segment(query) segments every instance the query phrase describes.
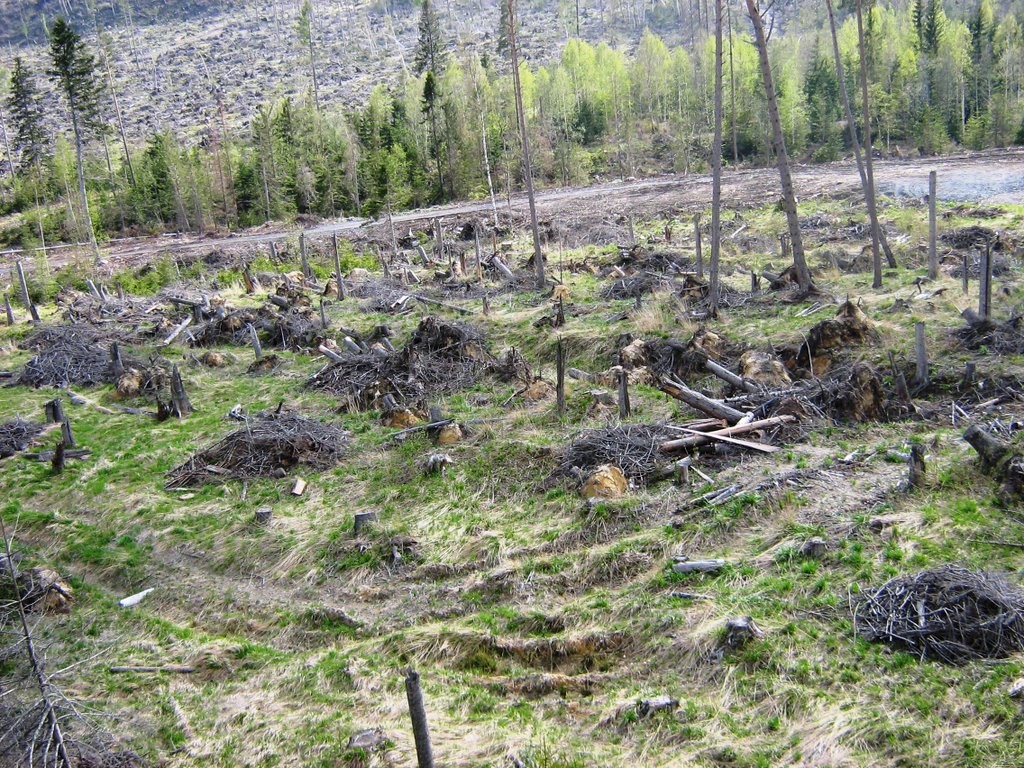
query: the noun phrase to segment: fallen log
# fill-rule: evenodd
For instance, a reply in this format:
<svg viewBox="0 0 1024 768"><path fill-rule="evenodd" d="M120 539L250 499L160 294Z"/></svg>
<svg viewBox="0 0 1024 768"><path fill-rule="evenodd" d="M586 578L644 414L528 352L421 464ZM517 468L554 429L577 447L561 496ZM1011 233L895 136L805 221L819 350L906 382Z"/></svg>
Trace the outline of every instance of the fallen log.
<svg viewBox="0 0 1024 768"><path fill-rule="evenodd" d="M659 447L660 451L667 453L694 447L722 437L727 438L764 428L794 422L796 417L787 414L737 425L711 432L699 432L692 430L695 434L685 438L663 442Z"/></svg>
<svg viewBox="0 0 1024 768"><path fill-rule="evenodd" d="M725 404L720 401L709 398L702 394L691 389L681 382L669 376L664 376L661 381L661 389L671 396L712 417L726 420L728 423L734 424L744 418L746 414Z"/></svg>
<svg viewBox="0 0 1024 768"><path fill-rule="evenodd" d="M705 365L708 371L718 377L737 388L752 394L757 394L762 390L753 382L747 380L733 373L727 369L711 360L707 358Z"/></svg>
<svg viewBox="0 0 1024 768"><path fill-rule="evenodd" d="M161 346L168 346L191 324L193 319L192 316L188 316L178 325L170 333L162 342Z"/></svg>
<svg viewBox="0 0 1024 768"><path fill-rule="evenodd" d="M161 666L112 666L107 669L112 673L150 673L161 672L181 674L190 674L196 672L196 667L191 665L165 665Z"/></svg>

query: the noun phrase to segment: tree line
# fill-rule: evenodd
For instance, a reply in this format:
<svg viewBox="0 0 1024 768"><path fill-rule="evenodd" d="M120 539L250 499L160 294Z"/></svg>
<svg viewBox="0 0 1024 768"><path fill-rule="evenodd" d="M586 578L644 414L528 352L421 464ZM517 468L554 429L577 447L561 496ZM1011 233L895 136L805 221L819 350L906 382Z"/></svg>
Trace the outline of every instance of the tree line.
<svg viewBox="0 0 1024 768"><path fill-rule="evenodd" d="M508 13L503 13L495 50L456 50L431 0L422 1L418 43L410 72L395 86L378 85L359 109L341 110L320 102L317 79L317 43L308 0L299 13L294 45L310 69L307 95L261 104L244 127L229 125L220 102L220 119L200 128L200 140L187 143L166 130L147 137L130 136L121 118L117 83L102 44L95 55L71 24L59 18L50 30L50 62L45 72L35 72L16 57L0 110L4 155L0 212L23 212L21 228L4 236L9 243L31 246L53 240L92 242L121 233L241 227L299 216L381 215L411 206L456 199L492 197L496 205L526 184L513 81L518 78L534 176L540 183L563 185L661 172L707 170L713 163L715 95L721 99L722 136L716 157L728 164L771 162L775 155L763 74L749 18L738 9L723 7L722 74L716 79L716 35L706 35L692 46L670 47L648 29L631 55L605 44L568 39L558 59L540 67L521 63L514 74L508 59ZM913 0L905 10L893 5L865 6L859 30L853 13L837 20L840 79L828 26L810 32L791 26L770 36L771 80L786 146L792 157L828 162L848 154L854 138L883 152L939 153L957 146L978 149L1024 142L1024 30L1015 14L997 16L991 0L980 0L964 19L948 16L941 0ZM55 132L44 117L38 80L52 78L66 118ZM841 95L844 85L855 115L863 115L863 97L870 103L870 132L860 123L851 137ZM863 68L868 88L857 80Z"/></svg>

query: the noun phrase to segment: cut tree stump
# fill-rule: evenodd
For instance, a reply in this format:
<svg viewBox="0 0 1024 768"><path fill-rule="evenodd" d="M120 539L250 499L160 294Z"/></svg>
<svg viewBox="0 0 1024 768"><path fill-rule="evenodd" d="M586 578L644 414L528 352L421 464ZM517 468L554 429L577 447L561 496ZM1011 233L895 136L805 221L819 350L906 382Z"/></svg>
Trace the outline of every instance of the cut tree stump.
<svg viewBox="0 0 1024 768"><path fill-rule="evenodd" d="M765 635L764 631L759 628L750 616L730 618L725 625L725 634L723 640L724 645L731 649L739 649L752 640L762 639Z"/></svg>

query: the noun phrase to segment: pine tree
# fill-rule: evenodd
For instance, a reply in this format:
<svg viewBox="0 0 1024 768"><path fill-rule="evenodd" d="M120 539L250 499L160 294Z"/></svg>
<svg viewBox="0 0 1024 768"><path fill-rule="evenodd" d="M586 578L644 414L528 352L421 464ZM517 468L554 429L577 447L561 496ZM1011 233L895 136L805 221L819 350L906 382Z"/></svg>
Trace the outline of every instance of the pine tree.
<svg viewBox="0 0 1024 768"><path fill-rule="evenodd" d="M20 167L24 170L38 167L46 150L46 135L43 122L43 114L34 75L20 57L15 57L11 80L11 89L7 102L7 106L11 116L14 149L20 157Z"/></svg>
<svg viewBox="0 0 1024 768"><path fill-rule="evenodd" d="M90 213L84 173L83 147L86 133L97 128L100 124L99 110L101 87L96 75L96 66L94 57L88 50L78 34L63 17L58 17L53 26L50 37L50 48L52 68L48 72L57 82L58 88L66 100L71 119L75 142L78 188L88 236L96 259L100 258Z"/></svg>
<svg viewBox="0 0 1024 768"><path fill-rule="evenodd" d="M443 73L447 58L447 51L440 20L430 0L424 0L419 25L419 37L415 53L413 70L418 75L428 72L433 72L437 78Z"/></svg>

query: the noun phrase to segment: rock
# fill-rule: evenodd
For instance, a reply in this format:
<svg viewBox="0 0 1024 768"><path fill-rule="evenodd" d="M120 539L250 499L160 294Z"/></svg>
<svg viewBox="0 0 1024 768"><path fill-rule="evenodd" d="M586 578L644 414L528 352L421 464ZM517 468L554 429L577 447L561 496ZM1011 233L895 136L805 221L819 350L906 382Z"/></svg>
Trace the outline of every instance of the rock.
<svg viewBox="0 0 1024 768"><path fill-rule="evenodd" d="M386 743L386 738L382 728L377 728L361 730L355 733L351 736L347 744L347 749L361 749L369 751L373 751L382 748Z"/></svg>
<svg viewBox="0 0 1024 768"><path fill-rule="evenodd" d="M762 351L754 350L748 350L739 358L740 375L745 379L772 388L780 388L789 386L792 382L782 363L772 355Z"/></svg>
<svg viewBox="0 0 1024 768"><path fill-rule="evenodd" d="M618 498L625 494L628 488L627 479L619 467L606 464L598 467L587 477L583 485L582 494L584 498L593 499L611 499Z"/></svg>

